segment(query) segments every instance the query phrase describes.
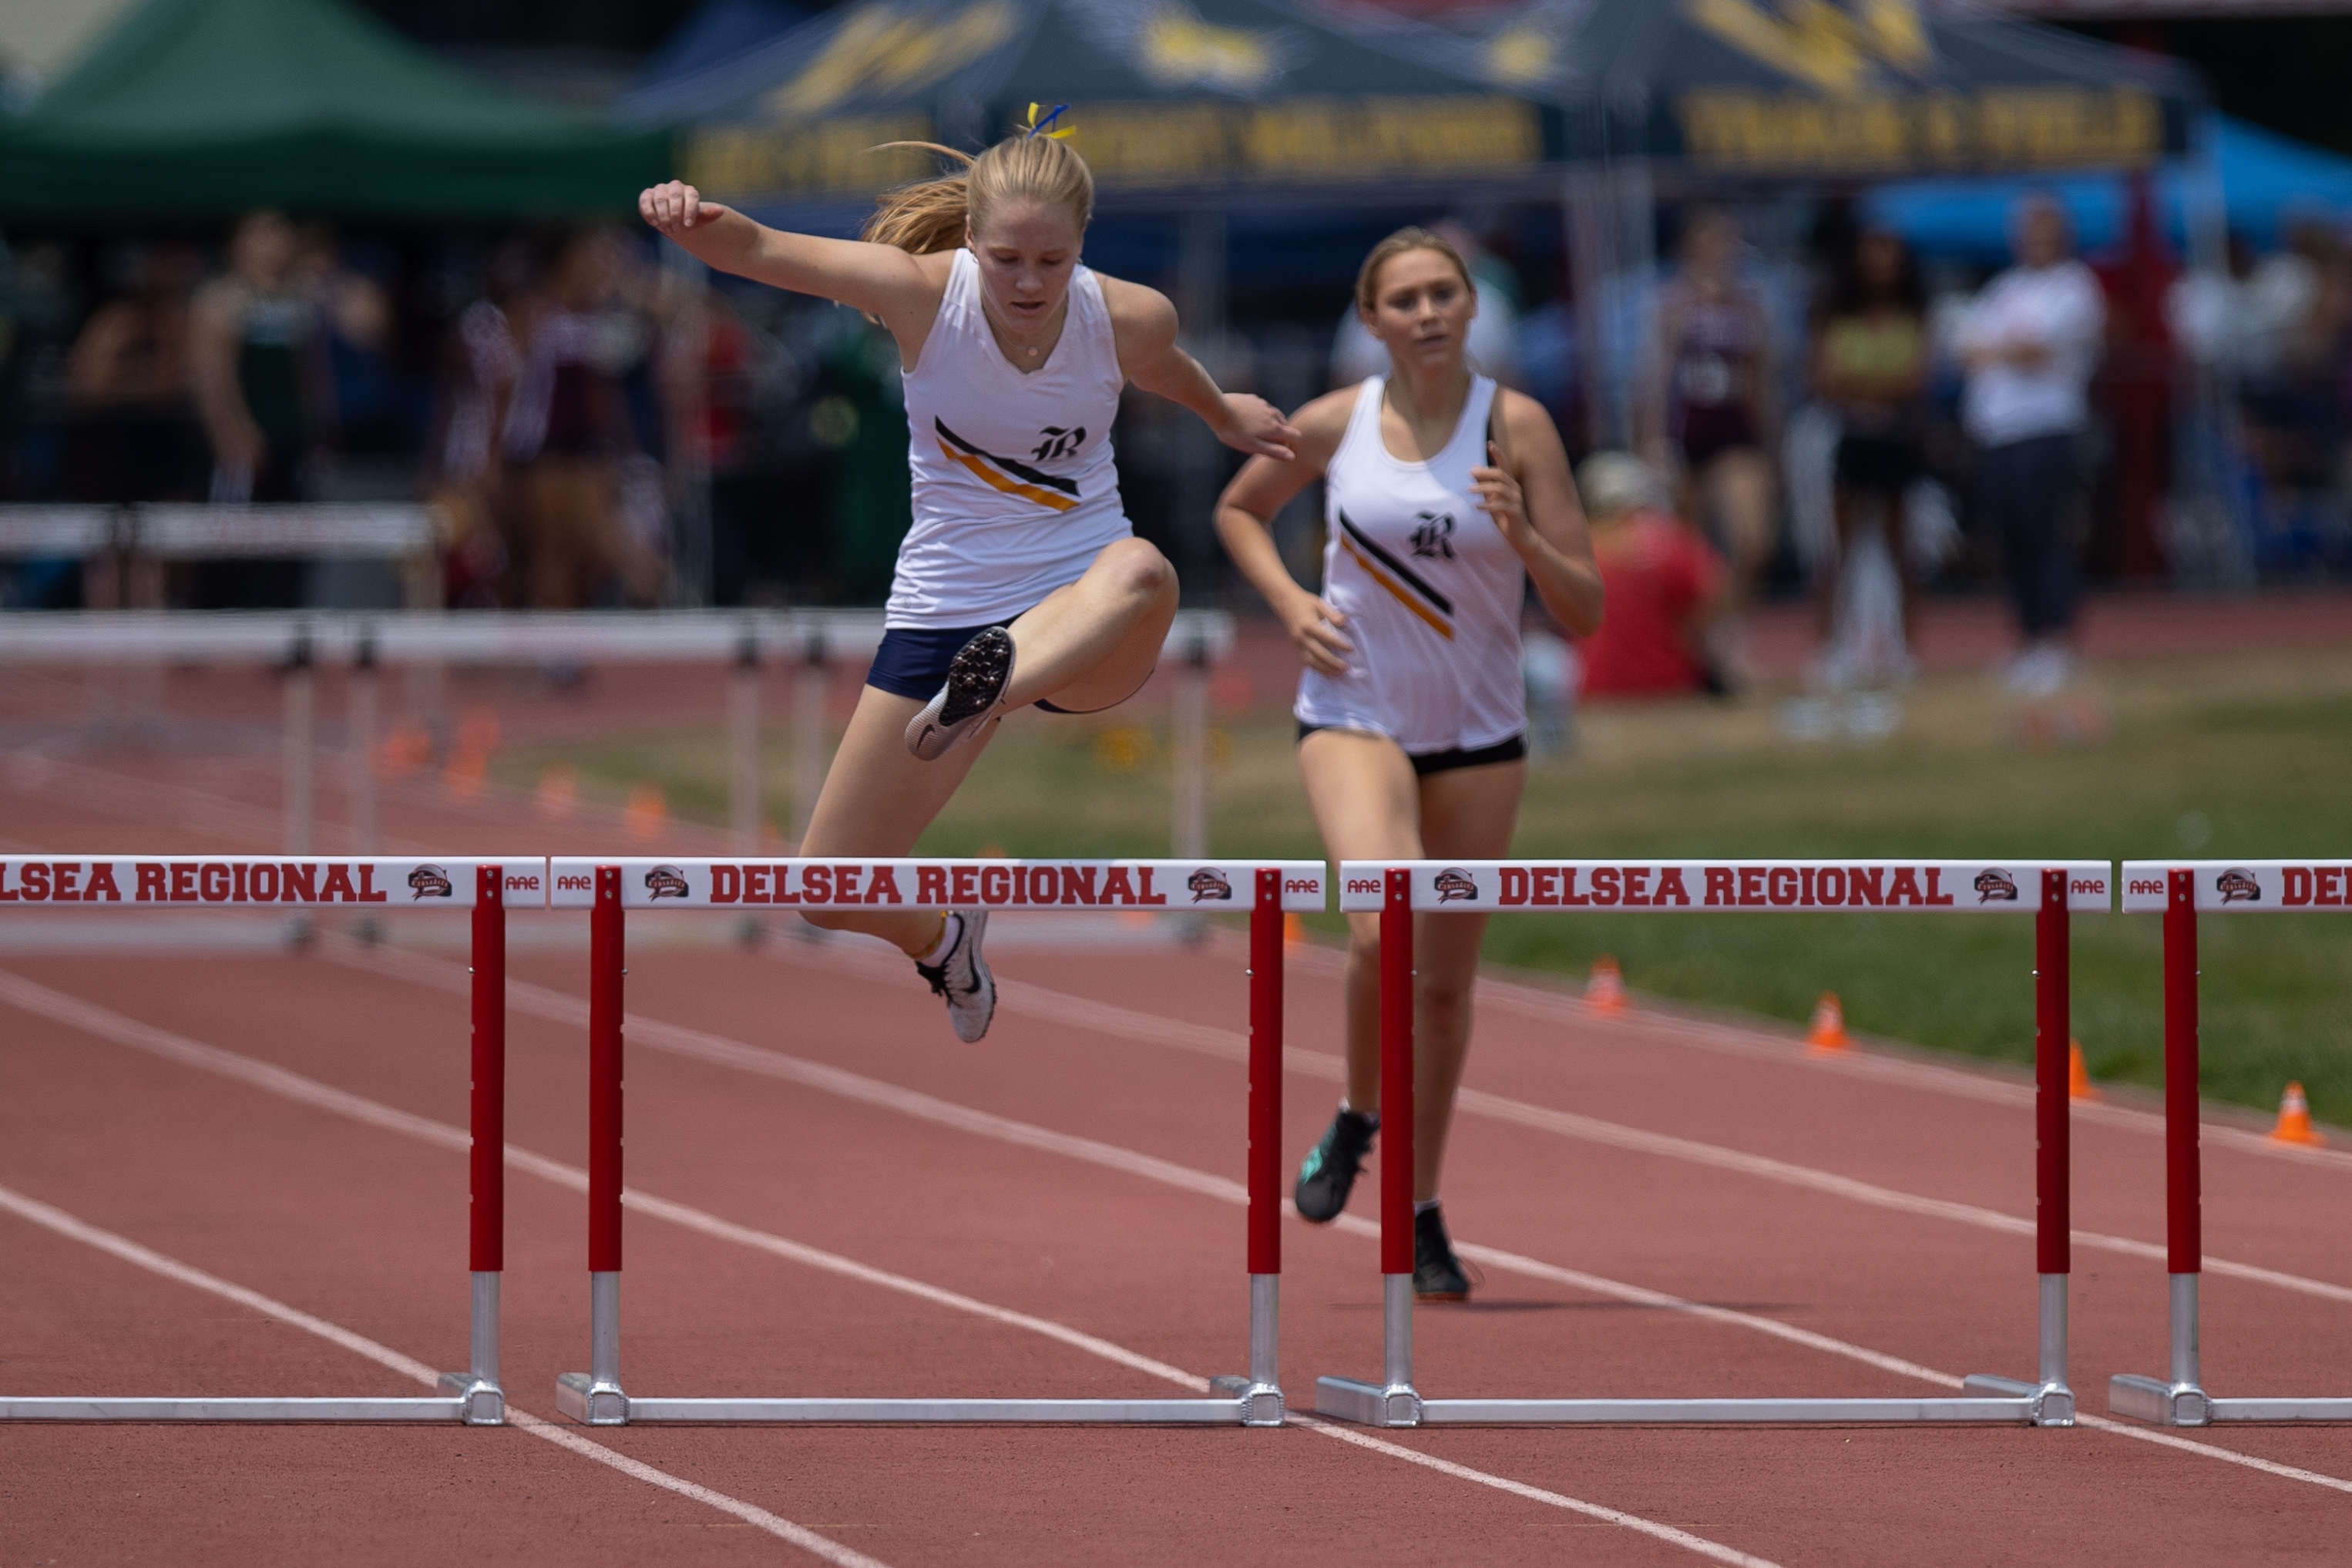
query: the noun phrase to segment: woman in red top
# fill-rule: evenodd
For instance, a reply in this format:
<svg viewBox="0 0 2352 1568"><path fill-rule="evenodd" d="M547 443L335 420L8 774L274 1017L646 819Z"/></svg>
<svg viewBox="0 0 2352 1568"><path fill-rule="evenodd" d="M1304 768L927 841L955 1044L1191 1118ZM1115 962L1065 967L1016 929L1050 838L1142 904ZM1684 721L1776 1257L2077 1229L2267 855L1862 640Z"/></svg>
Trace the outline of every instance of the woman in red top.
<svg viewBox="0 0 2352 1568"><path fill-rule="evenodd" d="M1592 546L1611 612L1600 629L1580 643L1584 695L1651 695L1722 689L1706 661L1706 634L1725 604L1725 569L1720 558L1697 532L1667 510L1665 486L1649 466L1626 453L1600 453L1585 460L1577 483L1590 524Z"/></svg>

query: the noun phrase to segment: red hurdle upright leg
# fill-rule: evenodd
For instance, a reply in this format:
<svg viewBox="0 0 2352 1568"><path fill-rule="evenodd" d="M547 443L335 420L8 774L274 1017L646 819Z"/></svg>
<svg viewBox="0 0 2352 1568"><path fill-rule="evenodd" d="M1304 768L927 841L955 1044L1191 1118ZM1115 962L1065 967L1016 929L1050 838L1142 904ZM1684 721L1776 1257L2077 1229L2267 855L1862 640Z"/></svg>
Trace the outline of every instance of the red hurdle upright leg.
<svg viewBox="0 0 2352 1568"><path fill-rule="evenodd" d="M1285 1417L1279 1380L1278 1335L1281 1260L1285 938L1281 871L1276 867L1257 868L1250 931L1247 1266L1251 1282L1250 1373L1244 1391L1245 1426L1281 1426Z"/></svg>
<svg viewBox="0 0 2352 1568"><path fill-rule="evenodd" d="M1393 867L1386 872L1381 925L1380 1021L1382 1133L1381 1207L1384 1333L1384 1381L1391 1397L1412 1394L1412 1280L1413 1272L1414 1071L1413 917L1409 871Z"/></svg>
<svg viewBox="0 0 2352 1568"><path fill-rule="evenodd" d="M2167 871L2163 935L2166 1154L2169 1358L2168 1377L2162 1379L2119 1374L2110 1380L2109 1409L2119 1414L2174 1426L2205 1426L2212 1416L2211 1404L2201 1386L2199 1283L2201 1268L2198 934L2194 872L2178 867Z"/></svg>
<svg viewBox="0 0 2352 1568"><path fill-rule="evenodd" d="M2068 1378L2068 1287L2071 1270L2071 919L2066 871L2046 868L2042 873L2042 899L2036 920L2036 998L2037 1270L2040 1286L2038 1379L2047 1416L2053 1395L2063 1393L2071 1416L2073 1398Z"/></svg>
<svg viewBox="0 0 2352 1568"><path fill-rule="evenodd" d="M623 1040L623 982L625 956L621 867L597 866L592 923L589 1021L590 1089L589 1213L588 1255L591 1288L591 1371L587 1374L566 1373L559 1377L558 1404L563 1413L590 1425L623 1425L628 1421L628 1401L620 1385L618 1297L622 1265Z"/></svg>
<svg viewBox="0 0 2352 1568"><path fill-rule="evenodd" d="M503 1261L506 934L502 866L477 865L475 902L471 915L471 1019L469 1198L470 1338L468 1373L442 1375L443 1385L462 1396L467 1424L502 1424L504 1405L499 1372L500 1287Z"/></svg>
<svg viewBox="0 0 2352 1568"><path fill-rule="evenodd" d="M1422 1401L1412 1384L1414 1100L1413 915L1410 870L1393 865L1383 871L1380 927L1379 1021L1381 1053L1380 1157L1381 1250L1383 1293L1383 1374L1380 1384L1328 1376L1317 1380L1317 1411L1371 1426L1414 1427L1422 1420Z"/></svg>
<svg viewBox="0 0 2352 1568"><path fill-rule="evenodd" d="M2201 1270L2201 1178L2200 1136L2200 1014L2199 935L2192 872L2179 868L2168 873L2168 905L2164 919L2164 998L2168 1249L2169 1285L2170 1378L2176 1396L2194 1390L2201 1397L2198 1281Z"/></svg>
<svg viewBox="0 0 2352 1568"><path fill-rule="evenodd" d="M1243 1426L1278 1427L1285 1422L1285 1400L1279 1383L1279 1297L1282 1206L1282 1100L1285 940L1281 868L1262 866L1255 870L1249 936L1249 1020L1246 1256L1251 1286L1249 1368L1247 1375L1212 1378L1213 1392L1240 1400Z"/></svg>

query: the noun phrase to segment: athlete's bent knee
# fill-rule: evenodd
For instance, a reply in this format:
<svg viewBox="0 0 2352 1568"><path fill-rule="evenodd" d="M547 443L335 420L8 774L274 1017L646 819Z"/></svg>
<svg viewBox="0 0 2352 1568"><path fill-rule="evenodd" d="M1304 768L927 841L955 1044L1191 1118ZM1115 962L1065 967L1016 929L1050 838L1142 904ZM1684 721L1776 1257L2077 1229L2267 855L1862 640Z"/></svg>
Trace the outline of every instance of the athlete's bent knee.
<svg viewBox="0 0 2352 1568"><path fill-rule="evenodd" d="M1148 599L1172 592L1176 587L1176 571L1161 552L1148 541L1130 538L1108 547L1099 559L1110 575L1112 585L1119 591Z"/></svg>
<svg viewBox="0 0 2352 1568"><path fill-rule="evenodd" d="M803 919L813 925L828 930L852 929L856 918L853 915L831 909L803 909L800 911Z"/></svg>

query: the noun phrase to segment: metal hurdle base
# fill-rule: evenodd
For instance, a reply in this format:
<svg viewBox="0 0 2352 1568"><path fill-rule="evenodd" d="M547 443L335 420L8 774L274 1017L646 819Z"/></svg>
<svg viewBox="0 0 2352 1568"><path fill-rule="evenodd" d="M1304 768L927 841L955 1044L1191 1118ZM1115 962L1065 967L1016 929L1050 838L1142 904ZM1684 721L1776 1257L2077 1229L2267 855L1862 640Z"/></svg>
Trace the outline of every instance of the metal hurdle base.
<svg viewBox="0 0 2352 1568"><path fill-rule="evenodd" d="M1362 1426L1399 1427L1455 1424L1806 1424L1930 1423L2008 1424L2071 1427L2075 1424L2075 1396L2064 1379L2067 1336L2065 1275L2044 1275L2040 1280L2040 1355L2043 1378L2034 1383L1980 1374L1964 1379L1962 1396L1912 1398L1829 1398L1427 1399L1417 1391L1412 1381L1412 1278L1400 1274L1383 1276L1385 1380L1380 1384L1330 1376L1317 1380L1316 1413Z"/></svg>
<svg viewBox="0 0 2352 1568"><path fill-rule="evenodd" d="M2177 1273L2169 1276L2170 1380L2135 1375L2114 1375L2109 1385L2110 1413L2168 1427L2193 1427L2235 1423L2352 1422L2352 1397L2212 1397L2201 1387L2199 1274Z"/></svg>
<svg viewBox="0 0 2352 1568"><path fill-rule="evenodd" d="M470 1426L503 1426L506 1404L498 1374L499 1274L492 1271L472 1274L471 1372L439 1375L440 1396L378 1397L179 1397L0 1396L0 1421L251 1423L460 1423Z"/></svg>
<svg viewBox="0 0 2352 1568"><path fill-rule="evenodd" d="M1155 1399L713 1397L635 1397L625 1393L618 1376L618 1271L592 1273L592 1372L561 1374L555 1394L560 1413L584 1425L763 1423L784 1424L1046 1424L1282 1426L1286 1418L1284 1397L1276 1377L1275 1352L1278 1338L1278 1275L1252 1275L1251 1375L1223 1375L1212 1380L1217 1397Z"/></svg>
<svg viewBox="0 0 2352 1568"><path fill-rule="evenodd" d="M2072 1426L2074 1421L2072 1391L1990 1376L1969 1378L1964 1396L1919 1398L1830 1398L1424 1399L1409 1385L1378 1385L1333 1376L1318 1379L1315 1408L1318 1414L1358 1424L1393 1427L1463 1424L1768 1424L1966 1423Z"/></svg>
<svg viewBox="0 0 2352 1568"><path fill-rule="evenodd" d="M2194 1385L2175 1385L2137 1375L2117 1375L2110 1379L2109 1412L2162 1426L2192 1427L2233 1423L2352 1422L2352 1397L2212 1397Z"/></svg>

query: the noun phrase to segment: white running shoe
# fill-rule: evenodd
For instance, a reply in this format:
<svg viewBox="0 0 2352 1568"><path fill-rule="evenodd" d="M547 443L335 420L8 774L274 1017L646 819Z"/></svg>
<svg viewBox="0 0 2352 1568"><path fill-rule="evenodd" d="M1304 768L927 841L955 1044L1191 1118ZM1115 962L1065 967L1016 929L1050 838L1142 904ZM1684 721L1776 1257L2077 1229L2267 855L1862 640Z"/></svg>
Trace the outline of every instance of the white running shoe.
<svg viewBox="0 0 2352 1568"><path fill-rule="evenodd" d="M981 951L988 917L987 910L956 912L949 918L961 922L955 940L936 966L916 961L917 971L947 1003L951 1024L959 1039L970 1044L982 1040L992 1021L996 995L992 976Z"/></svg>
<svg viewBox="0 0 2352 1568"><path fill-rule="evenodd" d="M990 719L1008 685L1014 664L1014 644L1006 627L992 626L979 632L953 656L942 689L909 724L905 734L909 751L920 760L935 760L978 732Z"/></svg>

